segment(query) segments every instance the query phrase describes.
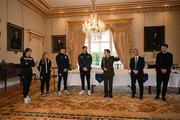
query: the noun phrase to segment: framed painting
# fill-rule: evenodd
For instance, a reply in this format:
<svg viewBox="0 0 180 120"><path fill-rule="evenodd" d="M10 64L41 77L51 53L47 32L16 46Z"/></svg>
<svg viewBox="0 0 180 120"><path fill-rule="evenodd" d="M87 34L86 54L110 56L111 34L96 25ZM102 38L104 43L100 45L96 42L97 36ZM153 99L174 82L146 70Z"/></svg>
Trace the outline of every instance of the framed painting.
<svg viewBox="0 0 180 120"><path fill-rule="evenodd" d="M24 28L18 26L10 23L7 23L7 50L9 51L22 52L24 49Z"/></svg>
<svg viewBox="0 0 180 120"><path fill-rule="evenodd" d="M161 44L165 43L165 26L147 26L145 27L144 28L144 50L145 52L158 51L160 50Z"/></svg>
<svg viewBox="0 0 180 120"><path fill-rule="evenodd" d="M66 35L52 35L52 52L54 53L58 53L61 48L65 48L66 50Z"/></svg>

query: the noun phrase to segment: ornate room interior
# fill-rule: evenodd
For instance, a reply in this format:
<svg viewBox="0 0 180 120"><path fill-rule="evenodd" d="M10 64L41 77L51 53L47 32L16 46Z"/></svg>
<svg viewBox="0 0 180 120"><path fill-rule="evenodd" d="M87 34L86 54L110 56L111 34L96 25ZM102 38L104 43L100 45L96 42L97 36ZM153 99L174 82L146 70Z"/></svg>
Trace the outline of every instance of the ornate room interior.
<svg viewBox="0 0 180 120"><path fill-rule="evenodd" d="M178 120L180 117L180 77L180 42L179 38L180 32L180 0L0 0L0 120L79 120L151 120L149 119L160 120L166 119L171 120ZM167 93L167 101L156 101L154 98L156 91L156 66L157 55L164 43L168 44L168 51L173 54L173 63ZM148 79L144 84L144 96L143 100L135 99L131 99L131 93L130 60L133 56L133 49L138 49L139 55L143 57L145 62L144 72L148 74ZM115 75L113 79L113 98L103 98L104 91L103 82L96 78L103 73L102 63L104 55L104 49L109 49L112 56L117 56L121 59L113 64ZM35 64L32 74L32 81L30 89L31 102L24 105L22 93L23 87L21 65L20 60L26 48L31 48L32 52L32 56ZM82 46L87 46L87 51L92 55L91 86L91 96L77 94L81 88L80 68L78 56L82 51ZM68 77L67 84L70 95L57 96L58 73L57 56L62 48L66 49L66 54L69 58L70 65L68 69ZM44 52L47 52L52 63L50 81L50 96L42 97L40 90L41 77L37 67L41 59ZM13 39L16 39L16 36L19 36L19 46L13 43Z"/></svg>

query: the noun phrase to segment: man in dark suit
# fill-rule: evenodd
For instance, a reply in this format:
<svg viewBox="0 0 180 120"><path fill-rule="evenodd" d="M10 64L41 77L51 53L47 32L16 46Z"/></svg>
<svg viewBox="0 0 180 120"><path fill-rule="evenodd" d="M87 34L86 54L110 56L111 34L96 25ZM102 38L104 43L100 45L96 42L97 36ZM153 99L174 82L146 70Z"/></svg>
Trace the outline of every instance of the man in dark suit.
<svg viewBox="0 0 180 120"><path fill-rule="evenodd" d="M155 99L159 99L159 97L161 90L161 85L163 82L162 93L162 100L165 101L166 101L166 96L167 88L168 84L171 71L171 68L173 64L173 55L167 51L168 49L168 45L166 44L162 44L161 47L161 52L157 54L156 59L156 66L157 78L157 82L156 91L157 95L156 95Z"/></svg>
<svg viewBox="0 0 180 120"><path fill-rule="evenodd" d="M143 92L144 88L143 83L143 77L144 73L143 70L145 66L145 62L143 57L139 56L139 52L138 49L134 49L134 51L133 49L134 57L132 57L130 61L130 65L131 73L130 72L131 78L131 86L132 94L132 98L134 98L136 93L136 80L137 80L139 85L140 91L140 99L143 99Z"/></svg>

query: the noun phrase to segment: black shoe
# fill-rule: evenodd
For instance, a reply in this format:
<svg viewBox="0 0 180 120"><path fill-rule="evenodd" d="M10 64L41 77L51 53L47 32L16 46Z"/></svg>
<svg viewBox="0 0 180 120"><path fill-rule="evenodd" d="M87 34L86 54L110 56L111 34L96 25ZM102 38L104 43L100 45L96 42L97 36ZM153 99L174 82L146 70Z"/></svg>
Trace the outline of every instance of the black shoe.
<svg viewBox="0 0 180 120"><path fill-rule="evenodd" d="M134 95L133 93L132 98L135 98L135 94Z"/></svg>
<svg viewBox="0 0 180 120"><path fill-rule="evenodd" d="M113 96L111 95L108 96L111 98L113 98Z"/></svg>
<svg viewBox="0 0 180 120"><path fill-rule="evenodd" d="M162 97L163 102L164 101L166 101L168 100L164 97Z"/></svg>
<svg viewBox="0 0 180 120"><path fill-rule="evenodd" d="M141 101L143 98L143 96L140 96Z"/></svg>
<svg viewBox="0 0 180 120"><path fill-rule="evenodd" d="M108 95L104 95L104 97L108 97Z"/></svg>
<svg viewBox="0 0 180 120"><path fill-rule="evenodd" d="M158 100L161 98L158 96L156 96L155 99Z"/></svg>

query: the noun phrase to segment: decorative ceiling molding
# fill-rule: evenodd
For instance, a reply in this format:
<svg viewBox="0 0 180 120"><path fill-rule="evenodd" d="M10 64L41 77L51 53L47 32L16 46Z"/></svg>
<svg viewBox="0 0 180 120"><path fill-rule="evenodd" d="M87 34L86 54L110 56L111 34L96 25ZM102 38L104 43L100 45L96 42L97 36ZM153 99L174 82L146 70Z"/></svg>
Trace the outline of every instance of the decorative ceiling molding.
<svg viewBox="0 0 180 120"><path fill-rule="evenodd" d="M176 10L180 10L180 0L153 0L151 1L146 1L130 2L122 3L106 4L96 5L96 12L100 15L118 14L129 13L145 12L160 11ZM93 7L89 5L85 6L74 6L58 7L54 7L49 4L44 0L18 0L21 2L25 5L29 7L36 12L41 15L45 17L64 17L83 16L88 16L91 12L92 8Z"/></svg>

